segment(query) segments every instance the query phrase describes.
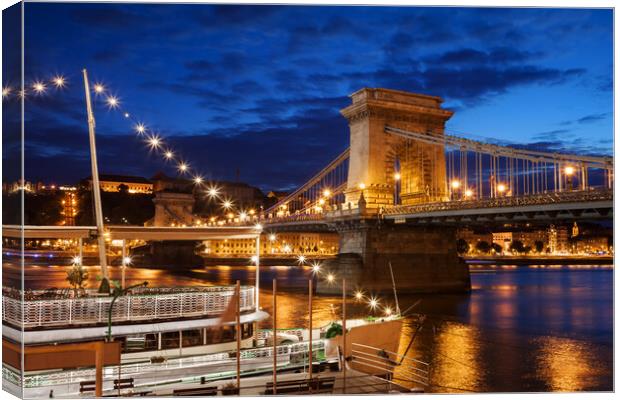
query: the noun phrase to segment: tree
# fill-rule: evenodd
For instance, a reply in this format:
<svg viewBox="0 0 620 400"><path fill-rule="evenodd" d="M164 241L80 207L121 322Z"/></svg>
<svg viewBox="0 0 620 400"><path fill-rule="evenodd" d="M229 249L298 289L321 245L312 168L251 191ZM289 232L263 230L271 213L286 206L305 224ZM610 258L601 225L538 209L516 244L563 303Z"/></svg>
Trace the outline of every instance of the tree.
<svg viewBox="0 0 620 400"><path fill-rule="evenodd" d="M536 242L535 240L534 246L536 250L537 253L541 253L543 251L544 247L544 243L543 241L537 240Z"/></svg>
<svg viewBox="0 0 620 400"><path fill-rule="evenodd" d="M73 266L67 273L66 279L73 289L76 297L77 297L78 291L83 291L84 289L83 287L86 282L88 278L88 273L83 267L83 266L78 264Z"/></svg>
<svg viewBox="0 0 620 400"><path fill-rule="evenodd" d="M456 248L458 253L460 254L464 254L468 252L470 248L470 245L464 239L460 238L459 238L456 243Z"/></svg>
<svg viewBox="0 0 620 400"><path fill-rule="evenodd" d="M490 252L491 248L491 246L488 242L484 241L479 241L476 245L476 249L480 252L485 254Z"/></svg>
<svg viewBox="0 0 620 400"><path fill-rule="evenodd" d="M518 253L525 253L525 247L522 241L518 240L515 240L511 242L510 248L511 252Z"/></svg>
<svg viewBox="0 0 620 400"><path fill-rule="evenodd" d="M493 243L491 246L495 253L500 254L502 253L503 247L496 243Z"/></svg>

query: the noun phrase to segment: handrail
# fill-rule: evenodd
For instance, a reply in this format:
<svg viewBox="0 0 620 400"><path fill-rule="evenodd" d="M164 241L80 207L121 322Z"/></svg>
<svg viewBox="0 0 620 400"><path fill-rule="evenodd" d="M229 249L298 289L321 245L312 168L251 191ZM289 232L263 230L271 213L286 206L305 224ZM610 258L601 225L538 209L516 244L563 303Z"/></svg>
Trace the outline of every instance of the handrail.
<svg viewBox="0 0 620 400"><path fill-rule="evenodd" d="M160 293L139 293L121 297L115 302L112 312L112 322L137 321L144 321L160 319L171 319L183 317L219 315L225 310L234 293L234 288L230 287L226 289L218 287L212 290ZM3 320L15 326L27 328L43 326L64 326L99 323L107 322L107 312L109 305L112 301L112 297L93 297L50 299L27 299L23 301L11 297L3 293L2 299L3 309ZM254 287L246 286L241 288L241 311L249 311L254 309Z"/></svg>
<svg viewBox="0 0 620 400"><path fill-rule="evenodd" d="M557 204L561 203L591 201L604 201L613 199L613 191L609 189L598 189L598 190L563 192L554 192L531 195L498 197L489 199L475 200L461 200L410 205L401 205L384 209L384 215L396 215L408 213L418 213L434 211L443 211L469 209L477 209L534 205Z"/></svg>

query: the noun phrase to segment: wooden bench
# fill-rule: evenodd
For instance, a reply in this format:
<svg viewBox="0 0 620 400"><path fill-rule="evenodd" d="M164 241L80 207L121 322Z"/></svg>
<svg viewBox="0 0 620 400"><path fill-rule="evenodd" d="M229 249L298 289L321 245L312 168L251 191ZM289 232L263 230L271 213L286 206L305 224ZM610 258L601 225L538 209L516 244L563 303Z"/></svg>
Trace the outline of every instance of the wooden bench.
<svg viewBox="0 0 620 400"><path fill-rule="evenodd" d="M116 390L129 389L134 388L134 379L132 378L124 378L122 379L115 379L114 382L114 389Z"/></svg>
<svg viewBox="0 0 620 400"><path fill-rule="evenodd" d="M216 396L218 391L217 387L197 387L199 388L177 389L173 390L173 396Z"/></svg>
<svg viewBox="0 0 620 400"><path fill-rule="evenodd" d="M96 388L96 381L92 380L93 381L81 381L80 384L80 393L89 392L94 392Z"/></svg>
<svg viewBox="0 0 620 400"><path fill-rule="evenodd" d="M333 392L335 381L335 377L326 377L324 378L319 378L295 380L278 381L276 384L276 394L295 393L313 394L322 393L329 393ZM270 395L274 394L274 382L267 382L264 394L266 395Z"/></svg>

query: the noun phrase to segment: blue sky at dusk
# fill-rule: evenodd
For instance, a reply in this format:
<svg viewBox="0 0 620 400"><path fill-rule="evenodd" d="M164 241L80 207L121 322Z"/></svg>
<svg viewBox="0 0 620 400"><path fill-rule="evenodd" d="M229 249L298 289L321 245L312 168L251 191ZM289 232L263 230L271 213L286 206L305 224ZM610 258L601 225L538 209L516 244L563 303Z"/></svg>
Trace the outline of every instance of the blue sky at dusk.
<svg viewBox="0 0 620 400"><path fill-rule="evenodd" d="M202 174L211 179L234 180L238 168L240 179L265 189L290 189L303 182L348 146L348 126L339 111L350 103L348 95L363 87L382 87L441 96L456 115L447 124L447 132L475 139L490 138L501 143L526 144L537 149L577 153L612 154L613 130L613 15L611 10L561 9L492 9L466 8L159 5L129 4L61 4L25 3L26 82L62 73L68 78L68 88L26 99L26 179L70 183L90 174L87 129L80 69L87 67L92 80L102 82L121 102L123 108L162 136L164 140ZM174 167L149 150L132 130L132 124L116 111L109 111L99 98L96 110L100 171L104 173L133 174L150 177L160 170L174 176ZM3 86L19 84L19 42L6 37L19 29L16 10L4 11ZM18 132L19 101L13 96L4 99L5 164L17 144L10 142L10 132ZM5 171L5 180L17 179Z"/></svg>

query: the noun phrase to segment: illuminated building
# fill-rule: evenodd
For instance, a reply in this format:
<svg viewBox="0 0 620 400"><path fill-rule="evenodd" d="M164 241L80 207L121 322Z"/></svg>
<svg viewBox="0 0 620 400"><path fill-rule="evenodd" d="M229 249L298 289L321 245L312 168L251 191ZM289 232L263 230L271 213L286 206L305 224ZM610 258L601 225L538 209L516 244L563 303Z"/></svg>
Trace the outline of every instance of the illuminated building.
<svg viewBox="0 0 620 400"><path fill-rule="evenodd" d="M118 175L107 175L103 174L99 176L100 186L101 190L107 192L119 192L121 185L126 185L130 194L149 194L153 192L153 183L147 179L142 177ZM92 178L89 177L86 179L89 189L92 185Z"/></svg>

